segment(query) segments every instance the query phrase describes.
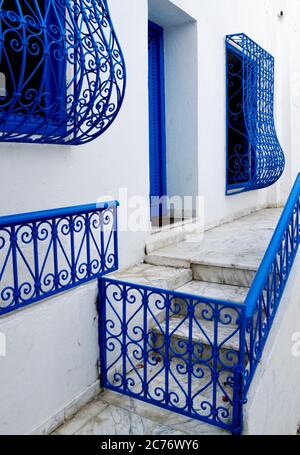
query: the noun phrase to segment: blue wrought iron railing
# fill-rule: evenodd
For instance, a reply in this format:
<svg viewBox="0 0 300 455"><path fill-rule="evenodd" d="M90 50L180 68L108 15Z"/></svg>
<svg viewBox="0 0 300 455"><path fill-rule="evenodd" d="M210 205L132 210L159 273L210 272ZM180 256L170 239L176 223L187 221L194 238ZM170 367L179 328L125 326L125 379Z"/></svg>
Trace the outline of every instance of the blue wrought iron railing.
<svg viewBox="0 0 300 455"><path fill-rule="evenodd" d="M246 338L245 353L247 360L247 366L245 370L245 379L244 396L246 396L248 390L260 359L275 317L295 259L299 247L300 239L300 174L299 174L267 250L251 287L245 303L246 307Z"/></svg>
<svg viewBox="0 0 300 455"><path fill-rule="evenodd" d="M100 329L99 333L102 385L112 390L178 413L241 434L243 427L243 405L267 340L299 247L300 235L300 178L299 174L265 255L248 294L245 304L236 304L129 283L106 276L100 280Z"/></svg>
<svg viewBox="0 0 300 455"><path fill-rule="evenodd" d="M285 165L285 158L276 133L274 117L274 58L244 33L226 36L227 66L227 163L227 183L226 190L227 196L243 192L267 187L275 183L283 173Z"/></svg>
<svg viewBox="0 0 300 455"><path fill-rule="evenodd" d="M102 385L107 388L186 416L238 433L243 429L243 405L267 340L299 247L300 237L300 178L299 174L244 305L130 283L103 276L118 269L117 220L117 201L4 217L0 218L0 316L95 279L99 278L99 336Z"/></svg>
<svg viewBox="0 0 300 455"><path fill-rule="evenodd" d="M9 216L0 218L0 316L62 292L118 269L117 224L117 201L94 204Z"/></svg>
<svg viewBox="0 0 300 455"><path fill-rule="evenodd" d="M200 420L237 433L240 431L242 378L241 373L244 364L243 351L245 328L245 306L237 304L225 302L124 282L110 278L101 279L100 304L99 310L100 320L100 358L102 386L109 389L194 419Z"/></svg>
<svg viewBox="0 0 300 455"><path fill-rule="evenodd" d="M109 127L116 117L123 102L126 82L126 74L124 58L110 16L107 0L0 0L0 81L5 82L5 87L0 87L0 141L11 142L29 142L76 145L88 142L99 136Z"/></svg>

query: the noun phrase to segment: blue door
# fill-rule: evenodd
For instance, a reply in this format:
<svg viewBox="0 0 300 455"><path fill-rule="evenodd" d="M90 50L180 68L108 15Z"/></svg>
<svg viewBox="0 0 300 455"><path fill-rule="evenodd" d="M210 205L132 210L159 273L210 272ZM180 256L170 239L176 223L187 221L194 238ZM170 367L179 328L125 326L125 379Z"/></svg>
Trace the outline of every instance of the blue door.
<svg viewBox="0 0 300 455"><path fill-rule="evenodd" d="M149 22L148 46L149 66L149 120L150 142L150 187L151 209L151 218L165 215L165 204L158 204L157 199L166 195L166 151L165 128L165 100L164 77L164 56L163 29L154 23Z"/></svg>

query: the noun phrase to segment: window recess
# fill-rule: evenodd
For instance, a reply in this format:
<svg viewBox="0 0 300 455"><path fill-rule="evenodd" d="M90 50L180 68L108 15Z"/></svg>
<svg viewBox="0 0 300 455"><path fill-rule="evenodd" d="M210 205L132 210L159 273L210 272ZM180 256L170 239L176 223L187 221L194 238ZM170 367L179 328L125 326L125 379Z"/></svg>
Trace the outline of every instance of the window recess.
<svg viewBox="0 0 300 455"><path fill-rule="evenodd" d="M285 165L285 158L276 133L274 118L274 58L267 52L244 34L226 36L227 106L227 162L226 173L227 177L226 194L230 195L267 187L275 183L282 175Z"/></svg>

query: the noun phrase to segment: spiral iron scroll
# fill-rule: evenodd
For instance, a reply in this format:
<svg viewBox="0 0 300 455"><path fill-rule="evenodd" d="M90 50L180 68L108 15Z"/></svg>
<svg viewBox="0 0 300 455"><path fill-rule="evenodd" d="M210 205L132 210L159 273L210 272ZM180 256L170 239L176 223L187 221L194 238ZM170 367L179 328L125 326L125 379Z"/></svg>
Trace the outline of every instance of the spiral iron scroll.
<svg viewBox="0 0 300 455"><path fill-rule="evenodd" d="M39 217L29 217L27 221L19 221L11 223L0 224L0 316L10 313L85 283L117 270L118 258L116 225L117 221L117 205L113 203L107 208L103 208L87 210L80 209L72 215L60 208L56 215L46 211Z"/></svg>
<svg viewBox="0 0 300 455"><path fill-rule="evenodd" d="M123 102L126 82L126 73L123 55L113 26L108 7L107 0L0 0L0 66L1 80L6 82L6 87L1 87L0 96L0 141L80 145L100 136L112 124L118 113Z"/></svg>
<svg viewBox="0 0 300 455"><path fill-rule="evenodd" d="M228 93L227 108L228 145L227 156L227 194L235 194L239 192L268 187L276 182L281 176L285 167L285 157L276 133L274 117L274 58L256 43L244 34L226 36L227 56L227 87ZM236 64L232 64L232 58L236 60Z"/></svg>
<svg viewBox="0 0 300 455"><path fill-rule="evenodd" d="M110 277L101 279L100 315L102 315L99 335L103 387L207 423L229 430L239 429L238 412L241 382L240 369L244 361L242 336L244 312L245 308L241 305L215 301L203 298L121 281Z"/></svg>

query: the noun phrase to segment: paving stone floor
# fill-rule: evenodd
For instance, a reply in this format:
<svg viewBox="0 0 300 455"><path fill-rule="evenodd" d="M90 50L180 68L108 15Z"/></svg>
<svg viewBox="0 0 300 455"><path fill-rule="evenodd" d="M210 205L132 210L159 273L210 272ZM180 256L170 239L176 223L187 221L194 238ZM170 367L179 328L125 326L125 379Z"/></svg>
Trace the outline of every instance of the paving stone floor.
<svg viewBox="0 0 300 455"><path fill-rule="evenodd" d="M99 397L79 411L74 417L56 430L52 435L155 435L159 436L166 435L220 435L228 433L193 419L188 418L139 401L110 391L106 391L98 396Z"/></svg>

